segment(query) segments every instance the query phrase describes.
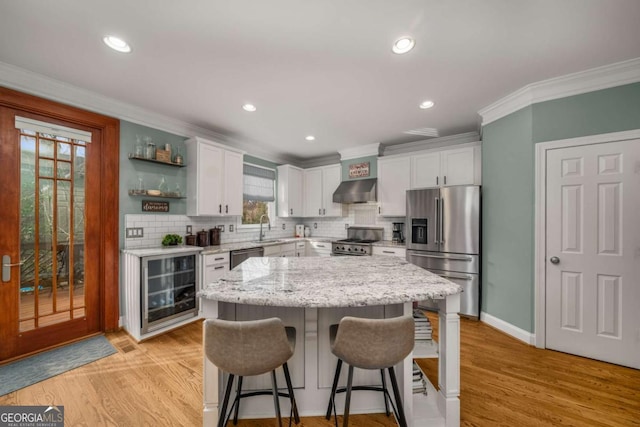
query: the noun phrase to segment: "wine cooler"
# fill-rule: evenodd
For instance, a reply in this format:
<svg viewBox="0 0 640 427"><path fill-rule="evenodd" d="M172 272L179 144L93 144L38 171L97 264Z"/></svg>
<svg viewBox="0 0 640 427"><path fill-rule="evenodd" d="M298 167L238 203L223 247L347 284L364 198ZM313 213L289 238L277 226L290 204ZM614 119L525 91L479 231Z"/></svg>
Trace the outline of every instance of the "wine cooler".
<svg viewBox="0 0 640 427"><path fill-rule="evenodd" d="M143 334L153 331L170 323L191 317L197 316L198 309L197 286L197 254L178 254L171 256L166 255L142 258L140 288L141 302L141 333Z"/></svg>
<svg viewBox="0 0 640 427"><path fill-rule="evenodd" d="M138 341L149 338L196 320L199 315L199 298L195 296L199 288L199 252L201 248L190 248L180 247L175 249L124 249L122 258L124 289L124 314L122 321L124 328Z"/></svg>

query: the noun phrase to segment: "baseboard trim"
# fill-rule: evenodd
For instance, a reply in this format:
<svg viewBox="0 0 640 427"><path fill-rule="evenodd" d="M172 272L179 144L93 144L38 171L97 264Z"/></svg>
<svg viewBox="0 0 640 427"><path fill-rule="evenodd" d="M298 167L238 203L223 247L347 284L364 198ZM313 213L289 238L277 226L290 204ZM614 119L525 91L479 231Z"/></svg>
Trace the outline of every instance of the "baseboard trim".
<svg viewBox="0 0 640 427"><path fill-rule="evenodd" d="M513 337L530 345L535 345L535 334L529 332L515 326L507 322L489 314L485 312L481 312L480 320L485 323Z"/></svg>

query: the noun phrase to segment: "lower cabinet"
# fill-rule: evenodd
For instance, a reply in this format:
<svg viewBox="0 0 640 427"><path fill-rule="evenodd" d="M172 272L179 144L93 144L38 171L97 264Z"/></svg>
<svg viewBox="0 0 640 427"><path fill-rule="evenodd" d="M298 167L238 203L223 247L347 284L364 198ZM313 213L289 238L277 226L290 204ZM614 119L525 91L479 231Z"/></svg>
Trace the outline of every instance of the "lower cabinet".
<svg viewBox="0 0 640 427"><path fill-rule="evenodd" d="M306 256L306 242L304 241L300 241L295 243L295 256L298 257L302 257Z"/></svg>
<svg viewBox="0 0 640 427"><path fill-rule="evenodd" d="M384 246L373 246L372 254L374 255L395 256L399 257L406 258L406 247L388 246L390 247Z"/></svg>
<svg viewBox="0 0 640 427"><path fill-rule="evenodd" d="M202 255L203 275L202 282L203 286L207 286L208 284L217 280L225 274L230 268L230 259L229 252L222 252L224 253L210 254L206 254Z"/></svg>
<svg viewBox="0 0 640 427"><path fill-rule="evenodd" d="M312 240L307 243L306 248L306 256L331 256L331 243L323 241L314 241Z"/></svg>

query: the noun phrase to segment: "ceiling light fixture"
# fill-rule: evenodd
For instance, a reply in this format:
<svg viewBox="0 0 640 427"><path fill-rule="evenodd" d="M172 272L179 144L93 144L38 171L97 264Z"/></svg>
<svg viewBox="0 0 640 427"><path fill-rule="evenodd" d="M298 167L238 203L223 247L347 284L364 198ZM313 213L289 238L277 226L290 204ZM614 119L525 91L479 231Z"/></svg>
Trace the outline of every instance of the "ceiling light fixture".
<svg viewBox="0 0 640 427"><path fill-rule="evenodd" d="M410 37L402 37L395 41L392 48L392 51L397 54L403 54L408 52L413 49L415 45L415 41Z"/></svg>
<svg viewBox="0 0 640 427"><path fill-rule="evenodd" d="M103 39L104 43L109 47L119 52L124 53L130 53L132 49L128 43L122 39L114 36L106 35Z"/></svg>
<svg viewBox="0 0 640 427"><path fill-rule="evenodd" d="M246 111L251 112L255 112L256 110L256 109L255 105L251 104L245 104L241 107Z"/></svg>
<svg viewBox="0 0 640 427"><path fill-rule="evenodd" d="M419 106L419 108L423 109L427 109L431 108L436 104L432 101L427 100L427 101L422 102Z"/></svg>
<svg viewBox="0 0 640 427"><path fill-rule="evenodd" d="M315 139L316 138L312 135L308 135L310 136L306 136L305 139L305 140L310 141L314 141Z"/></svg>

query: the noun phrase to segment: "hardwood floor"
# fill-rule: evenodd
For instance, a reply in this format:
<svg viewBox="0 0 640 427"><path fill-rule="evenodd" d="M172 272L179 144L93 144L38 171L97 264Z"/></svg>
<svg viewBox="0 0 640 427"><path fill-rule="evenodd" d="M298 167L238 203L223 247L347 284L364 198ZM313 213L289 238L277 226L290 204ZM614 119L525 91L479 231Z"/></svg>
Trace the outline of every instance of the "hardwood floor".
<svg viewBox="0 0 640 427"><path fill-rule="evenodd" d="M520 342L482 323L462 319L461 338L461 426L640 426L640 371L547 350L540 350ZM202 426L202 366L201 323L197 322L137 345L124 331L107 335L117 349L117 354L10 394L0 397L0 405L64 405L66 426ZM354 427L378 427L395 426L393 420L379 414L350 416L350 425ZM301 427L330 427L334 424L321 417L302 418ZM275 426L274 420L242 420L238 426L247 427ZM434 366L433 361L420 361L422 366ZM435 329L438 321L431 316Z"/></svg>

